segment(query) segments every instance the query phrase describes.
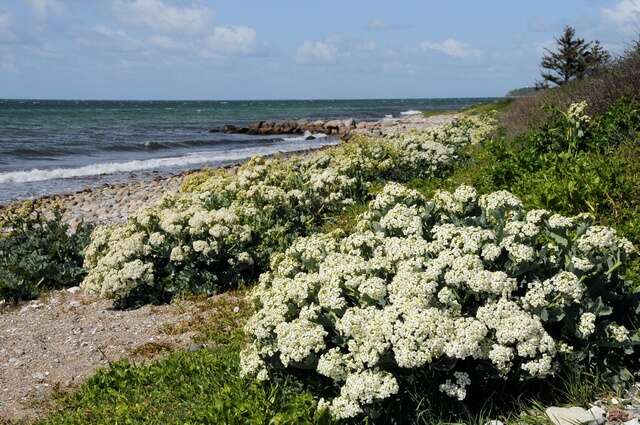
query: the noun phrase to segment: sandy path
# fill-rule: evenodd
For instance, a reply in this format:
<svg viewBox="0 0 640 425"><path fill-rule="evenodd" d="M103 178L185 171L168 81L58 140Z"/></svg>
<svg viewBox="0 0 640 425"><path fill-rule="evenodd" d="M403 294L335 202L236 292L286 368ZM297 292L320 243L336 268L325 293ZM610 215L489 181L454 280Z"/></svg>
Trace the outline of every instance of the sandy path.
<svg viewBox="0 0 640 425"><path fill-rule="evenodd" d="M14 308L5 307L0 313L0 424L3 419L29 418L38 415L38 401L47 397L53 389L64 389L76 386L97 369L123 357L145 359L169 350L182 349L190 346L193 334L189 332L170 336L164 331L171 325L182 323L202 314L196 305L186 301L160 306L146 306L137 310L121 311L111 309L111 302L106 300L92 300L81 294L76 287L72 289L52 292L45 299L33 301ZM189 329L175 326L172 329Z"/></svg>

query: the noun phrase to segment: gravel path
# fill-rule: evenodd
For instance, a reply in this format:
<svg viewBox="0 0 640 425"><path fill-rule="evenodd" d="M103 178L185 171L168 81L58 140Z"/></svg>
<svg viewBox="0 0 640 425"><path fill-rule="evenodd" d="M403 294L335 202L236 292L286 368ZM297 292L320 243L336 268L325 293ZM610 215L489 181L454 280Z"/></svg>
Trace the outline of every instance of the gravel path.
<svg viewBox="0 0 640 425"><path fill-rule="evenodd" d="M121 311L111 309L111 302L106 300L93 300L81 294L78 287L65 290L52 292L44 299L35 301L16 307L5 307L0 312L0 423L5 419L31 418L38 415L38 401L46 398L53 388L63 390L77 385L98 368L124 357L142 359L147 359L164 351L189 347L193 335L190 331L176 335L163 332L169 326L185 322L202 314L194 303L184 301L164 306L146 306L137 310Z"/></svg>

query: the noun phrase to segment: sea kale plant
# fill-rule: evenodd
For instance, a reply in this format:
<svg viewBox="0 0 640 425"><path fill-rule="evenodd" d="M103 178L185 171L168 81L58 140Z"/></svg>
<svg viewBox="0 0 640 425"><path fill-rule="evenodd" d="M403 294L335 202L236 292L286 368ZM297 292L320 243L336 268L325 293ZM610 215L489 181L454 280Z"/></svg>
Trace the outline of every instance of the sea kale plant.
<svg viewBox="0 0 640 425"><path fill-rule="evenodd" d="M462 185L452 193L439 190L430 201L417 192L396 183L388 183L361 216L355 232L346 236L340 231L299 238L283 253L272 256L271 270L262 275L252 294L258 309L245 328L252 341L241 355L241 373L264 380L287 372L324 382L325 394L318 407L327 408L336 420L372 413L410 386L438 392L463 401L472 385L490 386L492 380L517 382L550 377L564 367L595 367L612 381L625 375L624 365L639 339L633 322L638 310L638 300L624 280L625 268L637 250L611 228L594 225L588 215L566 217L544 210L525 211L520 200L505 190L479 196L474 188Z"/></svg>
<svg viewBox="0 0 640 425"><path fill-rule="evenodd" d="M125 225L96 229L84 260L89 273L81 286L90 293L116 299L119 305L127 306L154 301L164 301L179 293L211 293L254 278L267 267L271 254L284 251L296 237L309 234L330 218L355 202L368 200L370 186L376 182L445 175L457 159L461 148L482 140L491 129L492 119L466 118L436 128L378 139L358 138L334 149L317 153L301 158L255 158L233 172L221 170L207 180L189 185L190 191L167 197L158 206L144 210L131 217Z"/></svg>
<svg viewBox="0 0 640 425"><path fill-rule="evenodd" d="M72 232L68 225L62 220L62 212L58 207L47 213L42 212L31 202L24 202L6 208L0 211L0 298L10 302L15 302L36 297L41 291L78 285L83 279L85 272L82 266L84 249L89 242L91 231L91 225L82 223Z"/></svg>

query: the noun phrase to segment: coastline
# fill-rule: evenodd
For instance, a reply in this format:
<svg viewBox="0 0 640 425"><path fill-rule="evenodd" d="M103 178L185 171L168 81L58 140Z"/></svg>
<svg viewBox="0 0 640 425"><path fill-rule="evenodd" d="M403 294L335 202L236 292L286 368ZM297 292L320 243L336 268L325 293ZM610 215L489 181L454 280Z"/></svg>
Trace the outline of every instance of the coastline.
<svg viewBox="0 0 640 425"><path fill-rule="evenodd" d="M126 221L128 216L143 208L152 206L158 202L166 195L178 192L185 177L212 168L219 168L233 170L251 158L247 158L217 167L201 167L169 175L158 176L151 178L133 178L125 183L108 183L104 185L72 192L65 192L29 199L45 211L56 205L63 206L63 217L73 229L82 221L100 224L112 224ZM348 136L361 135L371 137L381 137L391 134L423 129L444 124L456 118L458 114L442 114L427 116L419 114L392 118L384 118L380 120L358 122ZM335 145L323 145L316 148L270 154L264 157L280 156L284 157L299 156L326 149L332 149ZM28 200L17 200L0 206L0 213L6 208Z"/></svg>

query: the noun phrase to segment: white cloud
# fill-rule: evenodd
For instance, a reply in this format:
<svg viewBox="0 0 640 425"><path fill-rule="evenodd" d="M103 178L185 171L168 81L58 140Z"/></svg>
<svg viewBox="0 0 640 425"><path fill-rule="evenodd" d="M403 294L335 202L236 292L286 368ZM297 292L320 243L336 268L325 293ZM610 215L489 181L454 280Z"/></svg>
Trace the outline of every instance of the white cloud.
<svg viewBox="0 0 640 425"><path fill-rule="evenodd" d="M614 23L617 27L621 28L624 32L633 33L640 31L640 0L622 0L612 8L604 8L602 12L605 18Z"/></svg>
<svg viewBox="0 0 640 425"><path fill-rule="evenodd" d="M206 32L211 29L214 12L211 8L204 6L198 6L180 7L167 4L161 0L113 0L113 5L117 15L121 21L132 24L142 25L155 30L166 32L199 33Z"/></svg>
<svg viewBox="0 0 640 425"><path fill-rule="evenodd" d="M0 9L0 43L11 43L16 40L16 36L13 32L11 28L11 17L8 12Z"/></svg>
<svg viewBox="0 0 640 425"><path fill-rule="evenodd" d="M51 14L58 15L64 12L65 6L60 0L26 0L27 3L32 10L41 18L45 18Z"/></svg>
<svg viewBox="0 0 640 425"><path fill-rule="evenodd" d="M424 42L419 45L422 50L431 50L438 51L444 54L452 57L461 58L478 57L483 54L480 50L472 48L465 43L454 39L448 39L441 42Z"/></svg>
<svg viewBox="0 0 640 425"><path fill-rule="evenodd" d="M336 47L328 43L321 41L305 41L298 49L295 58L296 62L303 64L320 63L325 63L332 62L336 59L338 51Z"/></svg>
<svg viewBox="0 0 640 425"><path fill-rule="evenodd" d="M226 26L216 26L213 30L212 34L207 37L205 41L205 48L210 52L227 55L234 55L249 54L254 52L256 47L256 31L252 28L244 26L238 26L228 25Z"/></svg>
<svg viewBox="0 0 640 425"><path fill-rule="evenodd" d="M166 36L162 35L157 35L150 37L149 42L154 46L162 49L169 50L180 50L185 48L184 43L178 41Z"/></svg>
<svg viewBox="0 0 640 425"><path fill-rule="evenodd" d="M80 40L83 44L94 45L96 44L104 48L121 51L130 52L142 50L144 47L144 43L132 37L124 31L119 29L114 29L100 25L95 25L91 30L91 35L94 40L90 42L84 38Z"/></svg>

